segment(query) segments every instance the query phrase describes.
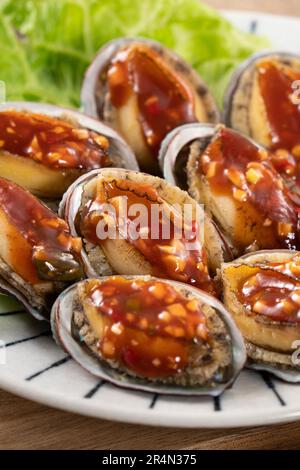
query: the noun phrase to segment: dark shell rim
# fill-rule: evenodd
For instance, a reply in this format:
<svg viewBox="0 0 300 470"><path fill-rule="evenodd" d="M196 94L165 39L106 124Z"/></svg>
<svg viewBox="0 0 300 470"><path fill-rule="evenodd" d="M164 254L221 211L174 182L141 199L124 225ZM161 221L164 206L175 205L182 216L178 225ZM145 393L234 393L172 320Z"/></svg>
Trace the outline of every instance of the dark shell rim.
<svg viewBox="0 0 300 470"><path fill-rule="evenodd" d="M190 144L194 141L202 138L213 137L217 130L223 124L201 123L191 123L190 124L186 124L177 127L167 134L167 135L163 140L160 147L158 158L159 164L165 179L171 184L178 186L178 184L174 176L173 171L177 158L180 152L185 145ZM180 147L175 158L171 153L168 159L166 157L172 145L180 146ZM200 136L196 135L192 137L190 134L201 130L206 131L206 134ZM187 137L180 141L181 135L187 133Z"/></svg>

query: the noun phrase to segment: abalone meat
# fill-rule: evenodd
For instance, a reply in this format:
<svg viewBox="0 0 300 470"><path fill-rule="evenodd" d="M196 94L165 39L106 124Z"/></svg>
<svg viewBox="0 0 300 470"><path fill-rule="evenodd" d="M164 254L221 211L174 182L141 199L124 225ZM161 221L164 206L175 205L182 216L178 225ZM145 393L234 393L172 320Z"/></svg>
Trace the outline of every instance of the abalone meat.
<svg viewBox="0 0 300 470"><path fill-rule="evenodd" d="M81 248L81 239L71 236L67 223L59 217L27 191L6 179L0 178L0 290L13 295L18 298L31 313L38 318L49 317L51 306L58 293L71 283L77 281L83 277L83 270L81 266L80 252Z"/></svg>
<svg viewBox="0 0 300 470"><path fill-rule="evenodd" d="M298 222L298 206L286 184L274 167L269 152L259 146L253 141L238 132L221 125L190 124L176 129L162 143L160 158L166 179L174 184L187 185L188 191L211 215L231 245L235 256L239 256L246 252L267 249L287 248L293 250L300 249Z"/></svg>
<svg viewBox="0 0 300 470"><path fill-rule="evenodd" d="M82 99L83 109L92 116L98 118L111 125L122 135L134 151L141 169L151 173L158 174L159 170L157 159L158 152L161 142L167 133L179 125L190 122L218 122L219 118L218 112L212 96L203 81L192 68L174 53L159 43L147 39L134 39L122 38L110 42L101 49L86 74L82 90Z"/></svg>
<svg viewBox="0 0 300 470"><path fill-rule="evenodd" d="M107 126L78 112L43 103L9 102L0 106L0 177L6 178L27 189L33 194L45 200L50 199L61 199L63 194L76 178L92 169L113 166L118 166L136 170L138 167L133 153L128 146L116 132Z"/></svg>
<svg viewBox="0 0 300 470"><path fill-rule="evenodd" d="M249 366L256 369L267 370L285 380L293 382L300 382L300 365L297 356L297 349L299 349L300 327L300 317L299 313L300 299L300 253L283 250L271 250L252 253L230 263L223 264L221 270L221 277L223 286L224 304L233 317L245 340Z"/></svg>
<svg viewBox="0 0 300 470"><path fill-rule="evenodd" d="M225 111L225 124L249 136L270 151L275 168L280 172L295 194L300 194L300 80L300 55L275 51L271 53L258 54L246 61L236 72L227 91L224 105Z"/></svg>
<svg viewBox="0 0 300 470"><path fill-rule="evenodd" d="M122 274L144 275L149 274L189 283L214 293L214 284L210 276L218 268L225 257L223 243L218 232L204 212L187 193L157 177L127 170L115 169L101 169L87 174L75 182L66 193L60 207L60 213L70 225L72 235L83 237L83 249L82 258L88 276L110 275L115 273Z"/></svg>
<svg viewBox="0 0 300 470"><path fill-rule="evenodd" d="M112 276L103 278L90 279L77 283L60 295L52 309L52 327L54 335L58 342L79 364L96 376L122 387L168 394L187 395L218 395L232 383L244 364L245 358L245 350L242 338L230 315L216 299L186 284L145 276Z"/></svg>

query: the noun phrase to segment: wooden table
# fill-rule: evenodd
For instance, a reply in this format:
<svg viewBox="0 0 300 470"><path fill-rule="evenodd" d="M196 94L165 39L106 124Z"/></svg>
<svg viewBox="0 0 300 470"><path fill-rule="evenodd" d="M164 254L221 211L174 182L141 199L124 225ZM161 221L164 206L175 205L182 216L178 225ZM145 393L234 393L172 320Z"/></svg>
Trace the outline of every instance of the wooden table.
<svg viewBox="0 0 300 470"><path fill-rule="evenodd" d="M300 423L295 423L278 426L256 428L217 430L189 430L149 427L116 423L87 418L55 410L14 396L0 390L0 449L139 449L154 449L158 450L175 449L300 449ZM207 0L208 3L215 7L243 9L262 11L300 16L300 0Z"/></svg>

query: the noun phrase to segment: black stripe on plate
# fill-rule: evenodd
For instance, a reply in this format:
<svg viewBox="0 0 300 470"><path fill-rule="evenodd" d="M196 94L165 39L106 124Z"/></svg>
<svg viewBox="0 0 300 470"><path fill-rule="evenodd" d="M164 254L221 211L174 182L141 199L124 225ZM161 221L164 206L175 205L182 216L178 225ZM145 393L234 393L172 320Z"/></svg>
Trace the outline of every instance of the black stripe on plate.
<svg viewBox="0 0 300 470"><path fill-rule="evenodd" d="M256 34L258 27L258 21L256 20L252 20L250 24L249 31L252 34Z"/></svg>
<svg viewBox="0 0 300 470"><path fill-rule="evenodd" d="M265 371L261 371L263 372L260 372L261 376L268 388L271 389L274 394L278 400L281 406L286 406L286 402L285 401L281 396L276 388L276 387L269 373Z"/></svg>
<svg viewBox="0 0 300 470"><path fill-rule="evenodd" d="M221 411L222 411L221 401L221 397L219 396L215 396L217 397L213 397L214 405L214 411L218 412Z"/></svg>
<svg viewBox="0 0 300 470"><path fill-rule="evenodd" d="M149 407L150 409L154 409L154 408L159 397L159 394L157 393L155 393L152 398L151 403L150 401Z"/></svg>
<svg viewBox="0 0 300 470"><path fill-rule="evenodd" d="M22 343L37 339L44 336L50 336L52 331L48 330L30 337L24 338L10 342L4 344L4 347L9 347L17 345L21 343Z"/></svg>
<svg viewBox="0 0 300 470"><path fill-rule="evenodd" d="M105 385L106 381L104 380L100 380L91 390L84 395L84 399L85 398L89 399L93 397L102 386Z"/></svg>
<svg viewBox="0 0 300 470"><path fill-rule="evenodd" d="M49 366L31 375L24 380L29 381L30 381L41 375L46 372L52 369L60 366L64 364L72 358L69 356L67 356L53 363Z"/></svg>
<svg viewBox="0 0 300 470"><path fill-rule="evenodd" d="M18 314L26 313L27 312L23 309L24 310L19 310L6 312L0 313L0 317L4 317Z"/></svg>

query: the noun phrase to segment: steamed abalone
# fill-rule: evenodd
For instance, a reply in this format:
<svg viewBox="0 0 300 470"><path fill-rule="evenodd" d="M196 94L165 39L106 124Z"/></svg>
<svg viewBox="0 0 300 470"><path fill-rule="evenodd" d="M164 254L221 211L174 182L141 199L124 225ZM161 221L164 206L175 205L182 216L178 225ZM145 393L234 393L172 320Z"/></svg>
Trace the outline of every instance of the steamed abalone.
<svg viewBox="0 0 300 470"><path fill-rule="evenodd" d="M0 289L17 297L33 315L38 317L43 316L47 317L54 299L69 284L78 280L83 276L80 257L81 240L70 235L69 229L65 221L59 218L49 209L41 203L31 194L8 180L0 178Z"/></svg>
<svg viewBox="0 0 300 470"><path fill-rule="evenodd" d="M294 192L300 194L300 111L300 56L295 54L277 52L255 55L242 65L233 78L226 95L225 104L225 121L227 125L251 137L270 151L274 166L282 175Z"/></svg>
<svg viewBox="0 0 300 470"><path fill-rule="evenodd" d="M82 91L82 100L84 109L88 114L97 117L113 126L127 141L135 153L142 170L157 174L159 170L157 159L158 152L161 142L167 133L179 125L189 122L218 122L218 112L213 99L209 91L195 71L179 57L163 46L153 41L141 39L119 39L111 42L102 48L87 72Z"/></svg>
<svg viewBox="0 0 300 470"><path fill-rule="evenodd" d="M205 209L216 223L230 245L235 256L239 256L245 252L261 249L286 248L293 250L300 248L298 224L298 205L284 181L273 165L270 153L243 135L222 125L216 126L198 123L179 127L168 135L162 144L159 158L166 179L171 183L186 187L191 195L199 203L204 204Z"/></svg>
<svg viewBox="0 0 300 470"><path fill-rule="evenodd" d="M223 286L224 301L225 305L232 315L244 337L250 365L255 368L269 370L284 379L292 381L300 381L300 365L293 355L299 345L300 331L300 317L299 313L300 297L300 259L299 252L295 253L284 250L272 250L253 253L236 260L232 263L222 264L221 275Z"/></svg>
<svg viewBox="0 0 300 470"><path fill-rule="evenodd" d="M216 299L190 286L181 283L145 276L112 276L107 278L89 279L73 286L62 294L57 300L52 311L52 327L56 339L77 362L93 374L122 387L173 394L200 395L218 395L232 382L244 364L245 354L242 338L230 316Z"/></svg>
<svg viewBox="0 0 300 470"><path fill-rule="evenodd" d="M83 237L83 259L89 276L117 274L152 274L189 283L211 292L215 290L208 270L214 272L224 258L222 241L216 229L204 212L187 193L169 185L160 178L140 173L116 169L106 169L94 172L78 181L69 189L62 203L60 213L68 222L74 235ZM98 232L100 226L102 233Z"/></svg>
<svg viewBox="0 0 300 470"><path fill-rule="evenodd" d="M44 199L59 199L76 178L92 169L110 166L118 166L137 169L135 157L126 144L115 132L106 126L77 112L45 104L25 103L8 103L0 106L0 176L8 179L27 189L35 195Z"/></svg>

